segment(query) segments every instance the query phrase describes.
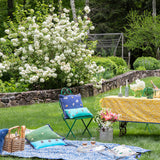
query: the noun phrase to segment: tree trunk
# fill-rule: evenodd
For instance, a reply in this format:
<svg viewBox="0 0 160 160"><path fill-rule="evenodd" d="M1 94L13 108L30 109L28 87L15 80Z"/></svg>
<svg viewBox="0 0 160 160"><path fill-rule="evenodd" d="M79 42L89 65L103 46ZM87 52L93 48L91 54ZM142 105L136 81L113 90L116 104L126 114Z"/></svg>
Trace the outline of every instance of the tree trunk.
<svg viewBox="0 0 160 160"><path fill-rule="evenodd" d="M58 0L59 10L59 14L63 13L62 12L62 0Z"/></svg>
<svg viewBox="0 0 160 160"><path fill-rule="evenodd" d="M156 53L156 59L160 60L160 57L159 46Z"/></svg>
<svg viewBox="0 0 160 160"><path fill-rule="evenodd" d="M88 6L89 6L89 0L86 0L85 5Z"/></svg>
<svg viewBox="0 0 160 160"><path fill-rule="evenodd" d="M153 11L152 16L155 17L156 15L156 0L152 0L152 7ZM159 46L156 52L156 58L159 59L160 58L159 55Z"/></svg>
<svg viewBox="0 0 160 160"><path fill-rule="evenodd" d="M8 16L12 18L13 18L13 13L12 15L13 11L13 6L14 8L13 4L13 0L8 0Z"/></svg>
<svg viewBox="0 0 160 160"><path fill-rule="evenodd" d="M75 7L75 3L74 0L70 0L71 9L72 9L73 20L76 22L77 22L76 11Z"/></svg>
<svg viewBox="0 0 160 160"><path fill-rule="evenodd" d="M152 0L152 4L153 14L152 12L153 17L156 16L156 0Z"/></svg>

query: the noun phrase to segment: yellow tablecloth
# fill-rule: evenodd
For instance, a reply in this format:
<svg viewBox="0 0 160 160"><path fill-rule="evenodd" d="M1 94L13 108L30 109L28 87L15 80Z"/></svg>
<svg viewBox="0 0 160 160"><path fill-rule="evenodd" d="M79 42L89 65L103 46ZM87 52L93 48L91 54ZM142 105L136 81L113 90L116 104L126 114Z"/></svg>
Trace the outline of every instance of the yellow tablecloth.
<svg viewBox="0 0 160 160"><path fill-rule="evenodd" d="M101 106L107 108L111 108L111 111L118 114L121 114L120 121L124 121L139 122L158 123L160 123L160 98L148 99L145 97L141 98L127 97L109 96L107 97L105 97L100 100L101 104Z"/></svg>

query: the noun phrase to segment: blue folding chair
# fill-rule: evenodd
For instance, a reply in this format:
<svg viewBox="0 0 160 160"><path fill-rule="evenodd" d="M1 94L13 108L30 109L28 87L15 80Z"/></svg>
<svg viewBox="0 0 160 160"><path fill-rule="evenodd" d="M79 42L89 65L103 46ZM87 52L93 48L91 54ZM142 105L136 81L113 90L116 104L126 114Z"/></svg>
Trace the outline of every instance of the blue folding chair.
<svg viewBox="0 0 160 160"><path fill-rule="evenodd" d="M76 137L72 130L77 120L81 120L85 128L83 132L82 131L82 135L87 131L91 137L93 137L92 136L88 128L93 118L93 116L92 114L87 108L83 107L83 105L81 99L81 94L73 95L71 90L70 89L65 87L66 88L62 88L61 93L59 96L59 103L62 110L63 110L62 117L65 122L65 123L69 129L69 131L66 136L66 138L68 137L70 133L72 134L75 139ZM73 120L73 122L71 126L70 126L67 121L69 120ZM84 119L88 119L89 117L90 119L87 125L85 122Z"/></svg>

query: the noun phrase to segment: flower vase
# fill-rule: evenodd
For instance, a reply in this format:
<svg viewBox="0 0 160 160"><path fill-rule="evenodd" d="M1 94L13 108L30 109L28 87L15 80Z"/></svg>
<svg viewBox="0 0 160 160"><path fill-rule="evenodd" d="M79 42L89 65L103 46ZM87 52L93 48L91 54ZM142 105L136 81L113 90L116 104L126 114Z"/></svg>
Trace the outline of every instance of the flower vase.
<svg viewBox="0 0 160 160"><path fill-rule="evenodd" d="M111 127L104 127L106 128L103 127L101 128L100 129L100 140L105 141L112 141L113 139L113 128Z"/></svg>
<svg viewBox="0 0 160 160"><path fill-rule="evenodd" d="M143 90L137 90L135 91L134 92L134 97L139 98L143 97L142 96Z"/></svg>

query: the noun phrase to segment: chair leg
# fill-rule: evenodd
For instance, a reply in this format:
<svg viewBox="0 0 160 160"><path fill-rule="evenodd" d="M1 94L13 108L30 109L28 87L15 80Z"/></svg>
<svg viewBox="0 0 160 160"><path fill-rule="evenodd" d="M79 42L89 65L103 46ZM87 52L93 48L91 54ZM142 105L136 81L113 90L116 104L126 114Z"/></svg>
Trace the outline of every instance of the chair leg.
<svg viewBox="0 0 160 160"><path fill-rule="evenodd" d="M151 134L150 126L149 128L149 123L146 123L145 131L148 127L149 134L150 132Z"/></svg>
<svg viewBox="0 0 160 160"><path fill-rule="evenodd" d="M127 123L129 122L121 122L120 120L119 125L119 130L120 128L119 136L121 136L126 135L127 131Z"/></svg>
<svg viewBox="0 0 160 160"><path fill-rule="evenodd" d="M87 130L91 138L92 136L89 130L88 131L88 126L89 126L93 118L91 118L87 125L87 127L83 119L81 119L85 127L85 128L82 134L83 135L86 131Z"/></svg>
<svg viewBox="0 0 160 160"><path fill-rule="evenodd" d="M74 121L71 127L69 125L65 119L64 120L66 124L69 129L69 131L66 137L67 138L71 132L71 134L72 134L74 138L76 138L73 132L72 133L72 129L76 121L76 118Z"/></svg>

